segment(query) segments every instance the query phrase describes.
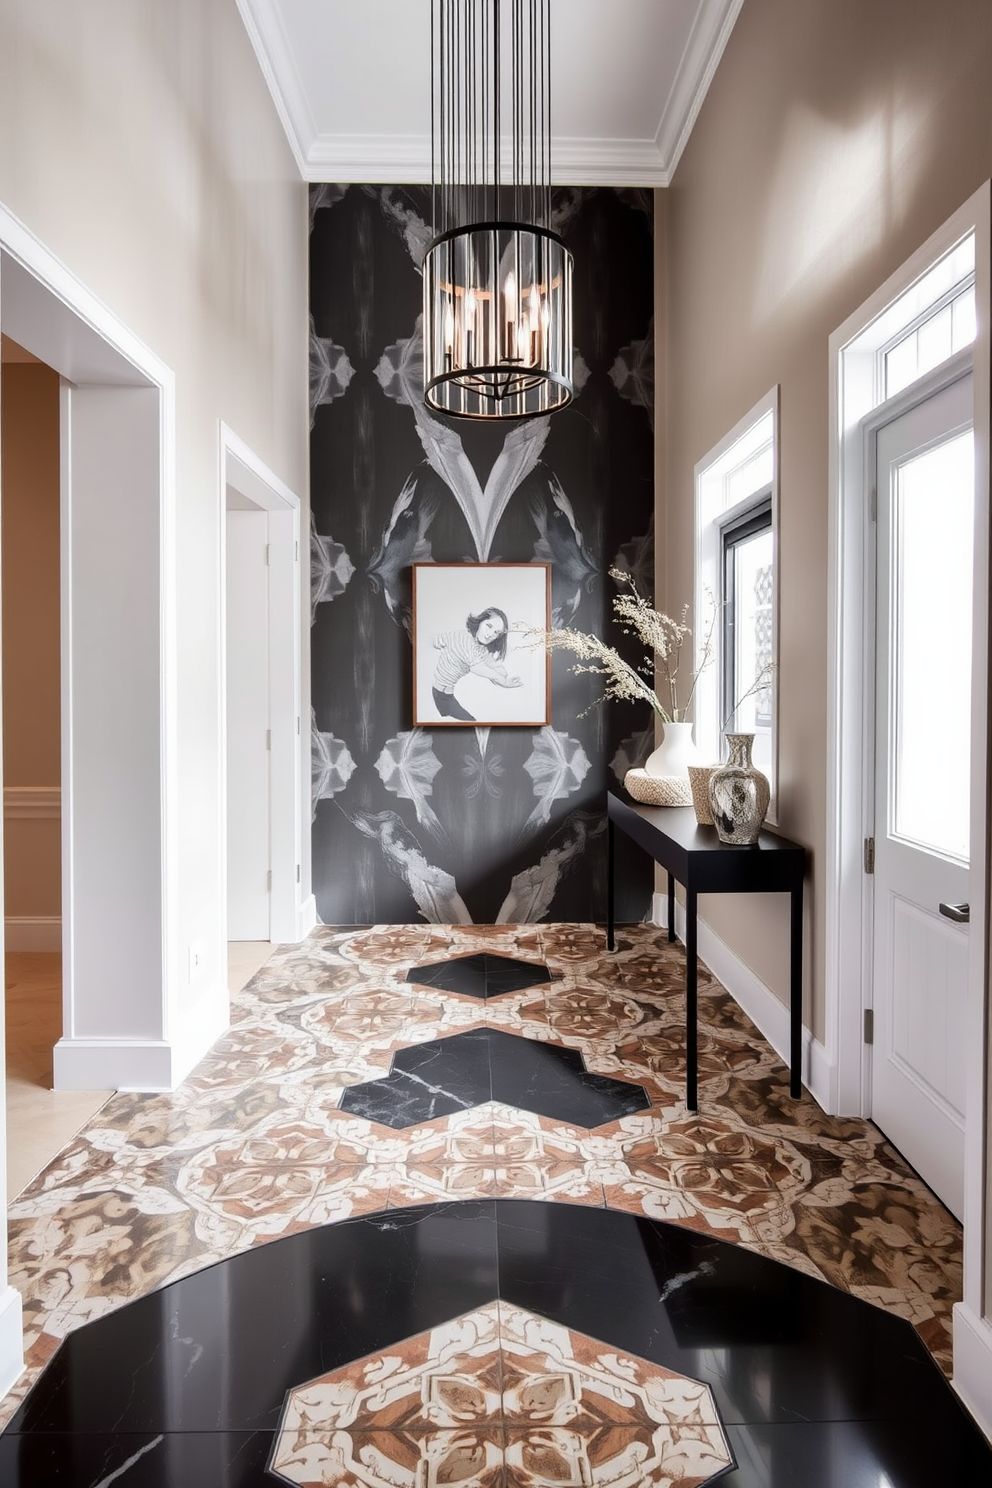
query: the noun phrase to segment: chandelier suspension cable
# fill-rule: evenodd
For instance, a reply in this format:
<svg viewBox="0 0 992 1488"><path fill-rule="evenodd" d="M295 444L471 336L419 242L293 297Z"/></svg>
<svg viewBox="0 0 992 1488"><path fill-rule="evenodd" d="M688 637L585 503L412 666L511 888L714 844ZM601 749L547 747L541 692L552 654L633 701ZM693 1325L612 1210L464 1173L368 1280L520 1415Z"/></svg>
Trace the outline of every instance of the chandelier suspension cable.
<svg viewBox="0 0 992 1488"><path fill-rule="evenodd" d="M424 386L427 405L443 413L490 420L535 417L566 406L572 396L571 255L551 226L550 0L431 0L432 214L435 232L424 259Z"/></svg>

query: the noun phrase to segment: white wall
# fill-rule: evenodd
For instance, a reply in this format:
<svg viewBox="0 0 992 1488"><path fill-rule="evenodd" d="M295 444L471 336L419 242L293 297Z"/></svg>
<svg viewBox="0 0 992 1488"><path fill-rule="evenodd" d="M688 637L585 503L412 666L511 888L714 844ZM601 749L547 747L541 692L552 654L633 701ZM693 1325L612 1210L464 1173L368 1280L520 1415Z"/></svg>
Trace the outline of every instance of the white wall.
<svg viewBox="0 0 992 1488"><path fill-rule="evenodd" d="M165 831L174 896L169 924L142 922L165 981L155 1013L121 976L101 1008L135 1040L169 1038L161 1013L193 1023L226 989L222 816L217 807L223 776L220 718L222 489L218 432L221 421L242 438L290 490L303 494L307 485L307 199L233 0L43 0L0 0L0 222L24 227L165 371L169 397L156 406L162 440L159 500L132 511L123 505L103 533L123 564L135 564L131 611L114 617L146 642L156 622L169 650L158 693L112 700L107 734L129 759L130 805L149 832ZM121 947L102 945L100 952L124 958L140 927L129 918L128 865L109 851L99 870L120 892ZM5 277L3 328L43 356L9 317L31 318L29 276ZM9 1377L6 1318L16 1318L16 1302L0 1292L0 1389ZM81 665L98 669L100 616L92 612ZM154 759L160 747L170 760L166 821ZM156 593L160 570L141 566L157 542L170 592ZM96 777L75 783L82 812ZM79 411L100 397L89 389L72 395ZM72 380L55 345L46 359ZM152 884L144 905L161 896L162 884ZM185 951L199 951L192 976ZM87 425L94 430L96 407L87 407ZM97 739L88 753L94 770Z"/></svg>
<svg viewBox="0 0 992 1488"><path fill-rule="evenodd" d="M293 491L303 493L307 482L307 369L306 195L233 0L86 0L46 0L42 5L0 1L0 203L16 216L176 375L176 431L177 697L179 896L177 925L180 947L202 946L200 964L181 996L190 1007L223 975L224 937L220 932L222 847L215 830L220 764L216 692L219 682L218 420L223 419Z"/></svg>

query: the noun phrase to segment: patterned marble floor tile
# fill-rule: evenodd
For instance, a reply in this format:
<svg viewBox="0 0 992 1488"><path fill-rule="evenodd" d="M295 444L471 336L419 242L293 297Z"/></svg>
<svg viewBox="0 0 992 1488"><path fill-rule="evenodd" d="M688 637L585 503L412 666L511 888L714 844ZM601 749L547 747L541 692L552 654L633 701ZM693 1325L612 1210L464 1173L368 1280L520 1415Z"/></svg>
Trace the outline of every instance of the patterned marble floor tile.
<svg viewBox="0 0 992 1488"><path fill-rule="evenodd" d="M529 1197L616 1208L663 1218L740 1243L872 1300L914 1322L940 1363L949 1365L950 1309L960 1296L961 1230L870 1123L827 1117L809 1096L792 1101L784 1066L709 972L700 968L700 1113L684 1110L684 951L653 926L622 927L616 953L607 953L602 928L588 925L456 926L414 925L342 931L321 927L301 946L280 947L232 1003L232 1028L176 1093L114 1096L11 1209L11 1282L24 1296L31 1368L36 1372L66 1330L185 1271L294 1230L388 1207L473 1196ZM484 1027L578 1052L591 1073L643 1085L652 1106L590 1131L494 1101L398 1132L339 1109L346 1088L385 1076L395 1051ZM410 966L484 952L548 965L552 982L484 1001L406 983Z"/></svg>
<svg viewBox="0 0 992 1488"><path fill-rule="evenodd" d="M301 1488L355 1485L372 1488L401 1483L430 1488L448 1483L503 1488L507 1485L628 1488L635 1482L645 1488L696 1488L730 1466L732 1458L709 1387L638 1357L621 1357L607 1345L505 1302L496 1302L289 1390L269 1468L274 1475Z"/></svg>
<svg viewBox="0 0 992 1488"><path fill-rule="evenodd" d="M385 1204L389 1188L380 1165L347 1163L327 1156L331 1144L326 1126L303 1121L274 1121L266 1129L205 1148L184 1165L177 1178L176 1191L198 1214L198 1233L209 1235L213 1244L228 1236L238 1249L299 1230L371 1212Z"/></svg>

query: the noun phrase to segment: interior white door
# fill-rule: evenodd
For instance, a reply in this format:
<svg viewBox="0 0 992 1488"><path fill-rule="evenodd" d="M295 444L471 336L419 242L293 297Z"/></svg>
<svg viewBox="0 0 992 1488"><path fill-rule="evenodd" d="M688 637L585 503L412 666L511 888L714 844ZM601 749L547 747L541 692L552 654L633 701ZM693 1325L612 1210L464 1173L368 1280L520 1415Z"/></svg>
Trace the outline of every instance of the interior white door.
<svg viewBox="0 0 992 1488"><path fill-rule="evenodd" d="M968 948L968 887L974 469L971 377L967 375L882 427L877 434L877 522L873 1004L874 1018L871 1077L873 1119L955 1215L962 1214L964 1162L964 1051Z"/></svg>
<svg viewBox="0 0 992 1488"><path fill-rule="evenodd" d="M270 937L270 836L269 573L267 563L268 513L255 508L226 511L227 562L226 567L227 611L227 758L228 764L227 843L228 939L267 941Z"/></svg>

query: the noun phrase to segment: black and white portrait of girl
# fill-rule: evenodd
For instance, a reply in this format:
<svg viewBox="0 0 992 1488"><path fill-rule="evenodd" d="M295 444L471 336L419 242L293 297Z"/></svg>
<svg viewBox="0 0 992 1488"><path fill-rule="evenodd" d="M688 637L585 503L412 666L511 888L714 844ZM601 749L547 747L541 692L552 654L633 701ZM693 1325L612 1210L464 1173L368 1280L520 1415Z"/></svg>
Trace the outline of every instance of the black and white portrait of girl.
<svg viewBox="0 0 992 1488"><path fill-rule="evenodd" d="M547 720L547 665L544 650L525 634L547 628L547 566L542 564L472 565L423 564L414 566L415 724L511 725L543 725ZM479 597L497 597L501 603L478 605Z"/></svg>

